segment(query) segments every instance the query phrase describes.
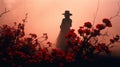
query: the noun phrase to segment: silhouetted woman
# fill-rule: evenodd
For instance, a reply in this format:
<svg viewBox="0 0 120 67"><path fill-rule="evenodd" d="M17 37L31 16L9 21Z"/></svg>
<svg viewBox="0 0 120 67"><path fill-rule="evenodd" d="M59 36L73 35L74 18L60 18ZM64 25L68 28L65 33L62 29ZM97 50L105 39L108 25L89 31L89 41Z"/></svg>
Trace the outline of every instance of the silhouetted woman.
<svg viewBox="0 0 120 67"><path fill-rule="evenodd" d="M67 9L64 14L63 12L63 14L65 18L64 17L60 26L60 30L61 29L57 39L56 47L62 49L62 50L66 50L66 42L65 37L66 33L70 30L70 28L72 25L72 19L71 21L70 16L72 15Z"/></svg>

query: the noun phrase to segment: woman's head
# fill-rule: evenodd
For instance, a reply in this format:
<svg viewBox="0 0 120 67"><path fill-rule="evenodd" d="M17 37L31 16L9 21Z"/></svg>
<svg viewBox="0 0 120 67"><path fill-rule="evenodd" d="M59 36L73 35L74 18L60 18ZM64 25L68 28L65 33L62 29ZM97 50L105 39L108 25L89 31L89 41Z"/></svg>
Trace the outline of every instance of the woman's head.
<svg viewBox="0 0 120 67"><path fill-rule="evenodd" d="M68 18L73 15L69 12L71 11L66 10L65 13L62 14L66 17L64 18Z"/></svg>

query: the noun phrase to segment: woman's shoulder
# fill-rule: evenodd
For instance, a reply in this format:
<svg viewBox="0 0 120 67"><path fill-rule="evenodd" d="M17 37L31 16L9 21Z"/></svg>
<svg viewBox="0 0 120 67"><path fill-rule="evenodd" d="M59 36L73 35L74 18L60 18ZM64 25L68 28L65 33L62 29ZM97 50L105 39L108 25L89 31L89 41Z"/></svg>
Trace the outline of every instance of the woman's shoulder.
<svg viewBox="0 0 120 67"><path fill-rule="evenodd" d="M64 18L61 20L66 21L71 21L73 20L69 18L69 19Z"/></svg>

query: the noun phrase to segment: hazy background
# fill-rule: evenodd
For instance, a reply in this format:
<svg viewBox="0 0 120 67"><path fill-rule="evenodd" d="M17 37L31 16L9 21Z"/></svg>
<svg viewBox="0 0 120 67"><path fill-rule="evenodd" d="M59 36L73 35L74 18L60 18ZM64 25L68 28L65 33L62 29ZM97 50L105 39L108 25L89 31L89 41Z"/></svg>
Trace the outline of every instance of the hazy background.
<svg viewBox="0 0 120 67"><path fill-rule="evenodd" d="M30 32L35 33L39 35L42 35L42 33L48 33L49 39L51 41L54 43L56 42L56 39L58 35L59 34L61 21L64 16L61 14L66 10L70 10L70 12L74 15L70 17L73 19L72 28L77 30L79 27L79 26L83 25L84 22L88 21L93 22L94 17L96 13L97 5L98 0L0 0L0 13L4 11L4 8L6 8L11 11L10 12L2 16L2 18L0 18L0 25L5 24L13 24L13 22L21 22L22 18L24 18L26 12L27 14L28 12L28 23L26 23L26 30L28 34ZM102 19L105 18L110 18L110 17L115 15L118 10L118 4L119 0L99 0L99 9L97 15L95 24L96 23L101 23ZM119 26L120 24L120 17L117 17L111 20L113 25L113 27L109 29L110 34L111 36L115 34L120 34ZM115 45L116 47L112 49L113 51L113 55L118 56L120 56L119 51L120 51L120 47L119 45Z"/></svg>

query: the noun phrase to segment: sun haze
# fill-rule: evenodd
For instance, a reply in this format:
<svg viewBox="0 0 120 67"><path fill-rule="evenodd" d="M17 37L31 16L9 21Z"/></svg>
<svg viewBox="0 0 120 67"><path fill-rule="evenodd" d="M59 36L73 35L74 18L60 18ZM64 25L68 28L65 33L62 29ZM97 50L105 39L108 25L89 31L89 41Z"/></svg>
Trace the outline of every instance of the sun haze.
<svg viewBox="0 0 120 67"><path fill-rule="evenodd" d="M0 4L1 8L0 10L1 12L3 11L2 9L6 8L10 10L10 12L5 15L1 18L0 19L1 20L0 24L5 24L5 23L9 24L13 24L13 22L21 22L21 19L24 18L25 13L28 13L28 23L26 23L26 29L27 33L31 32L36 33L39 35L42 35L42 33L47 33L49 37L49 40L53 42L54 44L56 41L56 39L59 33L60 29L60 25L64 16L62 14L65 10L69 10L73 15L71 17L72 21L73 20L72 24L72 28L76 30L76 33L79 26L82 26L84 22L88 21L93 22L93 20L96 14L97 4L98 6L98 0L0 0ZM97 23L101 23L101 20L104 18L110 18L110 17L115 15L118 9L118 1L120 0L99 0L99 8L97 13L95 25ZM119 20L120 22L119 17L115 17L117 18L112 19L113 26L110 32L111 33L110 35L116 34L120 34L119 29L119 24L120 26Z"/></svg>

